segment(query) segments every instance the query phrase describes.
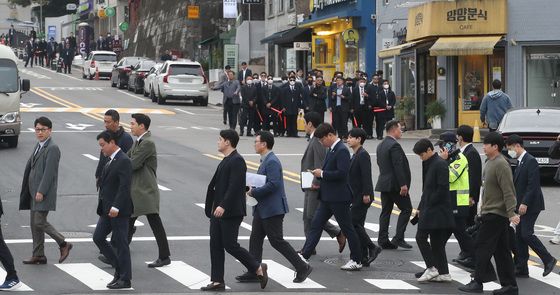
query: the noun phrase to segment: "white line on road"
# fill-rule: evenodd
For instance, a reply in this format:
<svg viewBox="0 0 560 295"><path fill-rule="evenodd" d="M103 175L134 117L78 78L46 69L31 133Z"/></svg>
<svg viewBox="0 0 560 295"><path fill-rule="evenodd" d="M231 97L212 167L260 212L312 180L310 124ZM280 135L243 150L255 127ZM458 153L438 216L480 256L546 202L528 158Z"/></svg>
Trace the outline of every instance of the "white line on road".
<svg viewBox="0 0 560 295"><path fill-rule="evenodd" d="M242 227L250 231L252 231L252 226L249 224L245 222L243 222L239 225ZM205 209L205 204L203 203L195 203L195 205L203 209Z"/></svg>
<svg viewBox="0 0 560 295"><path fill-rule="evenodd" d="M162 191L172 191L172 190L164 186L158 184L158 188Z"/></svg>
<svg viewBox="0 0 560 295"><path fill-rule="evenodd" d="M113 275L106 272L94 265L90 263L67 263L63 264L55 264L55 266L67 273L73 277L93 290L107 290L109 289L105 286L113 279ZM127 290L133 290L132 288Z"/></svg>
<svg viewBox="0 0 560 295"><path fill-rule="evenodd" d="M75 80L80 81L85 81L82 79L80 79L67 74L59 73L59 74Z"/></svg>
<svg viewBox="0 0 560 295"><path fill-rule="evenodd" d="M269 278L275 281L281 285L288 289L316 289L325 288L325 287L308 278L304 282L300 283L293 283L293 270L290 269L272 260L263 260L262 262L267 264L268 268L268 272Z"/></svg>
<svg viewBox="0 0 560 295"><path fill-rule="evenodd" d="M139 100L146 101L147 99L142 98L138 96L131 94L126 91L120 90L116 90L121 93L129 96Z"/></svg>
<svg viewBox="0 0 560 295"><path fill-rule="evenodd" d="M99 133L103 131L104 130L54 130L51 132L56 133ZM20 132L25 133L33 133L36 131L32 128L28 128L28 130L23 130Z"/></svg>
<svg viewBox="0 0 560 295"><path fill-rule="evenodd" d="M197 114L184 110L179 108L175 108L176 111L177 109L177 111L185 113L191 115L195 115Z"/></svg>
<svg viewBox="0 0 560 295"><path fill-rule="evenodd" d="M90 154L81 154L87 158L91 159L92 160L97 161L100 159Z"/></svg>
<svg viewBox="0 0 560 295"><path fill-rule="evenodd" d="M202 130L202 128L201 127L193 126L190 128L198 130Z"/></svg>
<svg viewBox="0 0 560 295"><path fill-rule="evenodd" d="M139 227L144 226L145 224L138 220L136 220L134 224L134 226ZM92 224L87 226L90 228L96 228L96 225L98 224Z"/></svg>
<svg viewBox="0 0 560 295"><path fill-rule="evenodd" d="M171 264L163 267L155 268L158 270L192 290L200 290L200 287L205 286L210 283L210 277L206 274L191 266L181 261L172 261ZM230 288L226 286L226 290ZM145 263L151 263L150 261Z"/></svg>
<svg viewBox="0 0 560 295"><path fill-rule="evenodd" d="M529 274L531 278L535 279L542 282L557 288L560 288L560 275L557 274L553 272L546 276L547 277L542 277L542 275L543 269L535 266L528 266L529 270Z"/></svg>
<svg viewBox="0 0 560 295"><path fill-rule="evenodd" d="M417 290L420 289L408 283L401 280L389 279L363 279L367 282L381 289L386 290Z"/></svg>

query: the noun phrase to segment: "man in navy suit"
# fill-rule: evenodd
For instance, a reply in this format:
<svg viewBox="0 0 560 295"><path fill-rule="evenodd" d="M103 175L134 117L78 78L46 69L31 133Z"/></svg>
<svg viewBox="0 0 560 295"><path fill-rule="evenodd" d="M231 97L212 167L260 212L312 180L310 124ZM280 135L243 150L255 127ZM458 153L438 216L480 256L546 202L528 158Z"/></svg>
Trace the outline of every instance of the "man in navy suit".
<svg viewBox="0 0 560 295"><path fill-rule="evenodd" d="M544 199L540 184L540 180L539 165L535 158L524 149L523 140L520 136L515 134L509 136L506 141L509 156L517 160L518 164L514 173L514 183L516 192L517 204L517 211L520 216L520 221L516 228L516 239L517 253L514 258L516 266L516 276L521 277L528 277L529 275L527 263L529 258L529 247L537 254L544 264L544 269L543 276L547 276L554 268L557 261L547 250L542 243L534 234L534 225L541 211L545 209L544 203Z"/></svg>
<svg viewBox="0 0 560 295"><path fill-rule="evenodd" d="M323 123L315 130L314 135L320 141L322 145L329 148L322 169L316 169L311 171L315 177L320 178L319 197L320 203L318 208L314 215L308 235L302 251L302 255L305 259L309 258L319 241L323 230L324 224L334 215L340 227L342 232L347 238L351 252L350 254L351 260L340 269L353 271L362 269L362 254L360 242L353 225L350 210L350 205L352 201L352 191L349 184L348 178L350 166L350 153L341 140L337 136L333 126L327 123Z"/></svg>
<svg viewBox="0 0 560 295"><path fill-rule="evenodd" d="M100 250L102 254L110 260L111 264L115 266L116 270L113 280L106 287L110 289L122 289L131 287L131 261L128 240L128 223L133 210L133 206L131 198L132 170L131 160L127 156L116 143L115 135L106 130L96 136L102 152L109 160L105 165L100 177L99 196L97 211L99 218L95 231L93 235L93 240ZM114 244L115 249L107 242L106 237L111 232L113 232L111 240Z"/></svg>
<svg viewBox="0 0 560 295"><path fill-rule="evenodd" d="M296 270L296 276L293 281L295 283L300 283L304 281L312 271L311 267L301 259L293 248L283 237L283 219L285 214L289 212L289 209L285 192L283 178L282 166L278 158L272 151L274 144L274 137L269 131L258 131L255 141L255 150L261 157L261 164L257 172L258 174L266 176L266 183L261 187L250 188L247 195L256 199L258 202L253 208L253 217L252 228L249 245L249 251L260 263L262 260L262 255L264 238L268 237L270 244L288 260ZM258 277L253 272L248 272L235 278L241 282L259 282Z"/></svg>

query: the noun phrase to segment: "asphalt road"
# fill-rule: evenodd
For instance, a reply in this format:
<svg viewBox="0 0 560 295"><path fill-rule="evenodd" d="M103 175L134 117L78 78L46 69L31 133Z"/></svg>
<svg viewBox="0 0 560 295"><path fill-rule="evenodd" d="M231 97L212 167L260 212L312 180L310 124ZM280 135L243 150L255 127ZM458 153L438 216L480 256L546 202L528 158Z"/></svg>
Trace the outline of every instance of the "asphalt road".
<svg viewBox="0 0 560 295"><path fill-rule="evenodd" d="M98 252L91 238L97 218L95 210L98 199L93 177L100 150L94 136L103 129L102 114L108 108L119 108L122 123L129 123L131 112L147 112L152 118L152 133L157 145L159 161L158 177L161 193L161 214L170 242L173 265L159 269L148 269L145 262L157 259L157 247L145 218L141 218L131 249L133 264L133 290L123 292L142 294L171 294L196 292L207 280L210 269L208 237L209 222L198 204L203 203L207 186L220 158L217 148L218 131L223 128L220 107L199 107L182 101L161 107L140 95L112 88L108 80L96 81L82 80L78 69L70 76L35 67L23 69L21 77L31 79L32 90L22 98L23 132L17 149L0 148L0 188L5 214L2 219L2 230L16 261L16 267L29 292L37 294L108 294L104 287L114 271L97 260ZM458 294L457 287L469 280L467 272L457 267L451 267L454 282L446 284L418 284L412 275L423 268L416 263L423 261L415 244L412 251L383 251L373 265L358 272L345 272L338 268L349 259L348 249L339 255L336 242L325 235L310 263L315 268L309 280L299 285L291 284L294 274L288 262L265 242L264 258L269 262L271 280L265 292L278 293L289 292L403 294ZM41 115L48 116L54 122L53 137L62 151L58 189L59 197L57 211L49 213L49 221L75 245L67 261L56 265L59 253L55 243L50 240L45 249L50 263L40 266L23 265L21 261L31 255L31 246L28 211L18 211L19 194L24 166L36 143L33 131L33 119ZM307 143L304 138L278 138L274 150L283 163L290 213L285 216L284 231L287 240L298 250L304 244L301 208L304 200L297 178L302 153ZM560 257L560 247L547 244L559 219L556 213L560 209L557 186L545 179L543 188L547 207L538 220L537 233L555 257ZM560 268L546 278L541 278L542 266L538 258L532 257L531 278L518 280L521 293L560 294ZM250 293L261 291L257 285L236 283L233 277L244 272L242 265L226 254L226 282L230 292ZM421 191L421 161L411 152L415 139L402 139L401 143L408 155L413 175L411 197L414 205L418 204ZM254 138L242 137L238 149L246 158L250 171L257 169L259 158L252 149ZM378 201L371 208L367 219L370 236L375 239L380 210ZM251 219L249 215L239 233L241 246L248 247ZM449 261L459 253L457 242L452 238L447 247ZM379 141L368 141L365 146L375 160L375 148ZM409 226L406 237L412 243L416 231L415 226ZM373 173L375 180L379 171L374 163ZM485 284L490 291L496 284Z"/></svg>

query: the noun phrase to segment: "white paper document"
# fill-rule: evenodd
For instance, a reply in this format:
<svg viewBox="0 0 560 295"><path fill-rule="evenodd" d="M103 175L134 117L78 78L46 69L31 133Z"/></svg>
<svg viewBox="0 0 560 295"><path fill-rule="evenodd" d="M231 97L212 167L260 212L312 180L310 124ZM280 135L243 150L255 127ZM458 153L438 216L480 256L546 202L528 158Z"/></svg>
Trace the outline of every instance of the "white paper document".
<svg viewBox="0 0 560 295"><path fill-rule="evenodd" d="M267 176L253 173L246 173L246 186L253 187L261 187L265 185L266 181L266 177Z"/></svg>
<svg viewBox="0 0 560 295"><path fill-rule="evenodd" d="M301 188L304 189L308 189L312 187L312 184L314 179L314 175L310 172L301 172Z"/></svg>
<svg viewBox="0 0 560 295"><path fill-rule="evenodd" d="M254 198L247 195L246 196L246 204L249 206L256 206L258 203L258 201Z"/></svg>

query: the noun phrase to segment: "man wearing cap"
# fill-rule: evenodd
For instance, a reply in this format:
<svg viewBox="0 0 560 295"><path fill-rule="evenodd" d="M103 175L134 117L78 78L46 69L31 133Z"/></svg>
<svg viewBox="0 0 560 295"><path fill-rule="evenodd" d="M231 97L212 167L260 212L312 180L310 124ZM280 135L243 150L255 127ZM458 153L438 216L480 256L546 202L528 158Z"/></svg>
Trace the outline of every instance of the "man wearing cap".
<svg viewBox="0 0 560 295"><path fill-rule="evenodd" d="M460 260L458 258L455 262L467 267L474 267L473 251L474 247L471 237L466 233L467 221L470 212L469 208L470 204L469 197L469 168L467 159L456 146L456 137L455 133L449 131L441 134L440 139L437 144L440 148L440 157L448 161L449 169L450 195L452 199L453 211L455 222L455 226L453 233L458 241L462 253L465 258Z"/></svg>

